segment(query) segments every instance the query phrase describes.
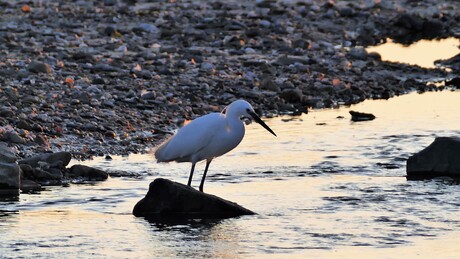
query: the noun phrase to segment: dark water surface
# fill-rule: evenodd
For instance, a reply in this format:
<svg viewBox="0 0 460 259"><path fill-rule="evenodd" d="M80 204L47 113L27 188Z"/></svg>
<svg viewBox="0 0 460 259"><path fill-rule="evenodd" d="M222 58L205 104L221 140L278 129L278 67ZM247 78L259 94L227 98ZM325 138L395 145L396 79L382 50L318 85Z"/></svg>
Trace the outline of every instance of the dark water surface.
<svg viewBox="0 0 460 259"><path fill-rule="evenodd" d="M458 136L460 132L460 92L443 91L435 93L411 94L387 100L367 101L349 108L314 111L300 117L279 117L265 120L277 134L277 139L255 124L249 125L243 143L230 153L212 162L205 191L236 202L258 213L256 216L248 216L218 221L152 222L130 215L134 204L146 194L150 182L159 176L186 183L190 164L157 164L150 155L134 155L127 157L116 157L111 161L96 159L84 163L113 172L114 176L102 183L71 184L67 187L48 187L39 194L22 194L18 200L0 201L0 257L93 258L235 258L242 257L355 258L360 257L385 258L405 256L456 258L460 255L460 247L456 243L460 238L460 186L447 179L424 181L405 181L405 165L407 157L428 145L438 136ZM377 119L367 122L350 122L349 109L375 114ZM198 164L193 186L198 186L204 164Z"/></svg>

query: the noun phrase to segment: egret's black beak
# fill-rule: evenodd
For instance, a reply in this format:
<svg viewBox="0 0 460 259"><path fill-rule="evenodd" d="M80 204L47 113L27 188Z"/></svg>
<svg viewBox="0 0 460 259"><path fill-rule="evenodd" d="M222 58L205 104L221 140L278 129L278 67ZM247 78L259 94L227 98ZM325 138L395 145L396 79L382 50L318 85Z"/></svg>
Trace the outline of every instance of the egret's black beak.
<svg viewBox="0 0 460 259"><path fill-rule="evenodd" d="M249 111L248 110L248 114L251 115L252 118L263 127L268 131L275 136L278 136L273 132L274 131L270 129L260 118L255 112Z"/></svg>

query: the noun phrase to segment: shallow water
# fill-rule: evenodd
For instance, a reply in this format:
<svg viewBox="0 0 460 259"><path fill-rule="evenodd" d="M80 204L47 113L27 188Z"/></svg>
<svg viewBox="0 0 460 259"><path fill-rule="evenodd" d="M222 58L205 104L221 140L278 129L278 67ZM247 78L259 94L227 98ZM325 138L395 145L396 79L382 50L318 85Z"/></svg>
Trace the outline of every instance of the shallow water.
<svg viewBox="0 0 460 259"><path fill-rule="evenodd" d="M256 124L248 125L244 141L232 152L213 161L205 187L205 191L236 202L258 213L256 216L247 216L217 221L203 220L169 223L150 222L130 215L134 204L146 194L149 183L159 176L186 183L190 164L156 164L150 155L134 155L127 157L115 157L111 162L100 158L83 163L111 171L114 176L101 183L71 184L67 187L47 187L39 194L22 194L18 200L0 201L0 257L95 258L150 258L154 257L173 258L303 257L328 258L340 256L344 258L409 256L455 258L460 254L460 249L454 241L460 239L460 186L448 180L410 181L405 180L405 165L407 157L428 145L438 136L459 136L460 92L446 92L411 94L386 100L368 101L346 108L314 111L299 117L279 117L265 120L277 134L276 138ZM350 122L349 110L373 113L378 118L367 122ZM198 186L204 164L198 164L193 185Z"/></svg>
<svg viewBox="0 0 460 259"><path fill-rule="evenodd" d="M450 37L450 38L435 40L420 40L408 46L398 43L393 42L391 39L387 39L386 43L376 46L367 47L367 52L376 52L380 54L383 61L387 61L411 64L426 68L436 68L435 61L438 60L448 59L455 56L459 53L460 38Z"/></svg>

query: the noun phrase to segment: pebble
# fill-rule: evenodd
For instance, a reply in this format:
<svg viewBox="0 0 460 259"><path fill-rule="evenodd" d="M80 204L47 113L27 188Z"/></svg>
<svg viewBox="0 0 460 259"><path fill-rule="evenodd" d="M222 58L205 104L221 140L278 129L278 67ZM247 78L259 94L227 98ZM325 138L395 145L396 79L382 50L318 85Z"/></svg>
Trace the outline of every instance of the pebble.
<svg viewBox="0 0 460 259"><path fill-rule="evenodd" d="M37 61L33 61L28 65L28 69L30 72L37 73L46 73L48 74L52 72L51 66L43 62Z"/></svg>
<svg viewBox="0 0 460 259"><path fill-rule="evenodd" d="M19 135L18 133L12 131L8 131L2 134L4 135L1 137L1 141L2 140L9 143L20 144L25 144L26 142L26 140L20 136Z"/></svg>

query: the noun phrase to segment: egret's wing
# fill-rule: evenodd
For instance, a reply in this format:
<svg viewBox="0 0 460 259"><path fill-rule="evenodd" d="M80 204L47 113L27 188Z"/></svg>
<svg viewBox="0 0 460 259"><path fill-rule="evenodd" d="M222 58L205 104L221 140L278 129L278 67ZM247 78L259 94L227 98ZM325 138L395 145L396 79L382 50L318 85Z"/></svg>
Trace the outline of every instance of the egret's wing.
<svg viewBox="0 0 460 259"><path fill-rule="evenodd" d="M226 121L223 114L217 113L212 113L207 115L197 118L182 128L174 135L165 142L156 150L155 155L158 162L167 162L171 161L184 162L193 162L193 155L198 153L210 143L215 134L218 134L225 126Z"/></svg>

